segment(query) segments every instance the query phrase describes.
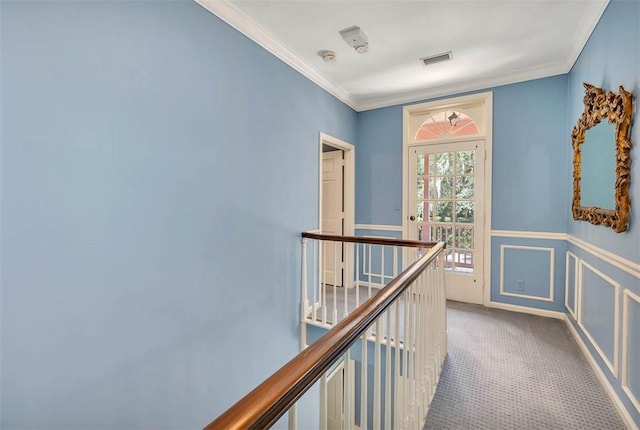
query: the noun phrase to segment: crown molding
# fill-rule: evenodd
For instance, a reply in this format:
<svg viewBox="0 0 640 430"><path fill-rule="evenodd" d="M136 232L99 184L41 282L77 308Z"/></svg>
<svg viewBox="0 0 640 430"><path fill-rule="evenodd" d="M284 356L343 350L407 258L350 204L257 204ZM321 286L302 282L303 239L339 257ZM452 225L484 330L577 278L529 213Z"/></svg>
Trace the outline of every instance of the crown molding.
<svg viewBox="0 0 640 430"><path fill-rule="evenodd" d="M534 69L519 70L496 77L466 81L462 83L431 88L424 88L409 92L388 96L365 98L354 97L343 88L327 78L298 56L267 31L227 0L193 0L198 4L290 66L332 95L353 109L358 112L397 105L405 104L511 84L569 73L605 10L610 0L603 1L596 18L592 21L584 22L575 34L573 47L568 59L559 63L554 63L543 65Z"/></svg>
<svg viewBox="0 0 640 430"><path fill-rule="evenodd" d="M481 79L471 80L456 84L426 89L421 89L414 91L386 97L382 97L359 101L357 104L358 111L364 111L397 105L422 101L469 92L484 90L495 87L554 76L564 74L568 72L564 64L554 64L530 70L524 70L496 77Z"/></svg>
<svg viewBox="0 0 640 430"><path fill-rule="evenodd" d="M357 104L349 94L341 87L326 78L294 53L283 44L236 7L226 0L193 0L198 4L253 41L325 90L356 111L358 110Z"/></svg>
<svg viewBox="0 0 640 430"><path fill-rule="evenodd" d="M600 5L598 12L593 21L588 21L582 20L581 25L578 29L574 37L574 41L571 52L569 54L565 65L566 73L570 72L585 46L594 30L600 20L610 1L611 0L604 0Z"/></svg>

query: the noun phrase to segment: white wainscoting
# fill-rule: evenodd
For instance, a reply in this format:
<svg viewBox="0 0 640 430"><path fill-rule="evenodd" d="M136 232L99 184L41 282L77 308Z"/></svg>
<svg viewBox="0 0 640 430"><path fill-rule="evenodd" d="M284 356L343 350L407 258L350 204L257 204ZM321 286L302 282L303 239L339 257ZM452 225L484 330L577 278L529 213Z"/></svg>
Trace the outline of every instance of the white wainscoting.
<svg viewBox="0 0 640 430"><path fill-rule="evenodd" d="M402 232L402 226L389 225L367 224L355 224L355 230L362 230L383 231L387 231Z"/></svg>
<svg viewBox="0 0 640 430"><path fill-rule="evenodd" d="M577 312L578 318L577 320L578 324L594 348L598 353L605 364L616 378L618 377L619 345L620 323L620 308L619 304L620 292L620 284L581 259L578 259L578 301ZM584 287L583 282L585 269L590 271L605 281L613 287L615 296L614 305L614 353L613 360L609 359L583 323L583 297Z"/></svg>
<svg viewBox="0 0 640 430"><path fill-rule="evenodd" d="M623 313L622 336L622 358L621 381L622 387L636 409L640 412L640 393L634 393L628 383L629 355L629 340L631 336L629 320L629 309L630 301L634 301L640 304L640 296L627 289L625 289L623 293ZM636 361L634 365L639 367L640 363ZM640 329L636 326L636 330Z"/></svg>
<svg viewBox="0 0 640 430"><path fill-rule="evenodd" d="M566 252L565 277L565 307L573 317L573 318L577 320L577 314L576 309L578 306L578 286L579 282L578 277L579 273L578 266L579 258L574 254L569 251ZM569 285L570 273L569 275L570 260L574 260L573 287L573 309L569 304Z"/></svg>
<svg viewBox="0 0 640 430"><path fill-rule="evenodd" d="M500 295L505 296L516 297L549 302L554 302L554 293L555 289L554 285L555 271L555 248L528 246L500 244ZM505 249L530 250L544 252L548 252L550 255L549 268L549 292L546 297L521 294L510 292L506 292L504 288L504 274L505 268L504 261Z"/></svg>

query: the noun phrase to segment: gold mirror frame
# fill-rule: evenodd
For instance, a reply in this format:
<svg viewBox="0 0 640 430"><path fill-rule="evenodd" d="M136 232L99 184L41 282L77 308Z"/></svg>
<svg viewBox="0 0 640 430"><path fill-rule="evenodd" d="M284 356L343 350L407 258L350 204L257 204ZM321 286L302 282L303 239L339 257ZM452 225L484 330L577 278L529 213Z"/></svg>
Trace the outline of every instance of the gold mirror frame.
<svg viewBox="0 0 640 430"><path fill-rule="evenodd" d="M602 89L584 82L585 92L584 100L585 109L577 124L572 131L572 142L574 154L573 193L572 213L575 220L585 220L595 225L610 226L618 233L628 230L628 214L631 206L629 194L631 161L630 154L632 143L630 139L630 132L633 110L633 96L620 85L618 94L611 91L607 93ZM616 164L615 197L615 210L594 207L581 207L581 148L585 140L587 130L597 125L605 119L615 126Z"/></svg>

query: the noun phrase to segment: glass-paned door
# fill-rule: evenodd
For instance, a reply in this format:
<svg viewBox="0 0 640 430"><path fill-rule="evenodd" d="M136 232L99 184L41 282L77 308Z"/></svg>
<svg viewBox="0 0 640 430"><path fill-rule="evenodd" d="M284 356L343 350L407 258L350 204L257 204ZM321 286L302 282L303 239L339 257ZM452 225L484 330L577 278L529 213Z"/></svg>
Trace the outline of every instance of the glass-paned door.
<svg viewBox="0 0 640 430"><path fill-rule="evenodd" d="M446 242L445 264L448 299L477 303L483 303L482 287L483 277L483 177L484 155L483 141L471 141L452 143L417 146L410 148L409 194L409 228L411 239L426 241L442 241Z"/></svg>

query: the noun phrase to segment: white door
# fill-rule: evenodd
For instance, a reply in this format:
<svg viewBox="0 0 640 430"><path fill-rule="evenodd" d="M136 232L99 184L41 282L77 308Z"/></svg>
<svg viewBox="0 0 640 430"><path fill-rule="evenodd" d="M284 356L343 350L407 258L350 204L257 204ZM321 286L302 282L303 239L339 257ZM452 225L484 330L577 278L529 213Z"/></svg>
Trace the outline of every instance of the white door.
<svg viewBox="0 0 640 430"><path fill-rule="evenodd" d="M417 146L409 148L409 230L411 239L427 241L446 241L445 271L447 299L479 304L483 304L483 232L484 212L483 208L484 140Z"/></svg>
<svg viewBox="0 0 640 430"><path fill-rule="evenodd" d="M343 150L336 150L322 153L322 207L321 230L323 234L338 235L343 235L344 221L343 198ZM342 286L343 274L343 248L341 243L326 241L323 247L324 283L331 285Z"/></svg>

